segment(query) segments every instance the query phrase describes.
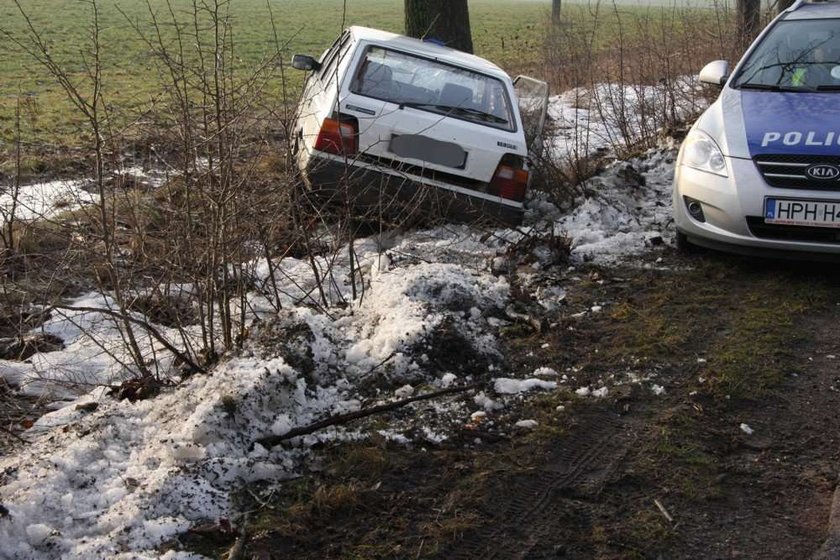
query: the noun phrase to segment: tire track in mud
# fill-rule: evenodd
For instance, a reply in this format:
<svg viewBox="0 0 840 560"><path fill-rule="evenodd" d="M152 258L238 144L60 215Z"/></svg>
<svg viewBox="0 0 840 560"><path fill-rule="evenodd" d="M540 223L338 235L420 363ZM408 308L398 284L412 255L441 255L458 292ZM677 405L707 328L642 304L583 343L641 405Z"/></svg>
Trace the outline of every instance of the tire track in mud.
<svg viewBox="0 0 840 560"><path fill-rule="evenodd" d="M626 453L631 440L627 430L627 420L606 409L591 409L581 412L569 434L536 471L525 475L518 475L496 490L488 499L486 515L488 523L465 534L461 540L442 552L438 558L456 560L538 558L551 551L563 526L569 527L569 517L574 519L573 525L582 529L590 525L596 508L593 502Z"/></svg>

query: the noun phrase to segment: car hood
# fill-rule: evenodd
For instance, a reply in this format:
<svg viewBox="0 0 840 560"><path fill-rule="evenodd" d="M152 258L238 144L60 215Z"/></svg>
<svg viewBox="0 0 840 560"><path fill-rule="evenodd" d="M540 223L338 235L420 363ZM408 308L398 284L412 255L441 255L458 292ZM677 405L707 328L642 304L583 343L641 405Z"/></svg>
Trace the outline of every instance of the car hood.
<svg viewBox="0 0 840 560"><path fill-rule="evenodd" d="M840 155L840 93L782 92L739 90L740 111L746 136L747 158L765 154L806 155Z"/></svg>

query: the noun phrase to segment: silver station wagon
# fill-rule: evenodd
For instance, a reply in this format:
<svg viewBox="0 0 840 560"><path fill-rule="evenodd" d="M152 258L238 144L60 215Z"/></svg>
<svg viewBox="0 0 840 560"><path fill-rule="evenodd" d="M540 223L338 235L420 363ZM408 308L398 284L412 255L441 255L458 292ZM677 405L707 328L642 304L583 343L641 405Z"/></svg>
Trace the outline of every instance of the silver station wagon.
<svg viewBox="0 0 840 560"><path fill-rule="evenodd" d="M521 76L514 80L487 60L433 43L362 27L349 27L319 59L295 54L292 67L310 71L298 108L293 140L299 168L310 189L379 218L417 214L460 221L480 219L516 224L521 221L525 196L532 177L529 167L529 152L539 140L545 117L549 89L544 82Z"/></svg>

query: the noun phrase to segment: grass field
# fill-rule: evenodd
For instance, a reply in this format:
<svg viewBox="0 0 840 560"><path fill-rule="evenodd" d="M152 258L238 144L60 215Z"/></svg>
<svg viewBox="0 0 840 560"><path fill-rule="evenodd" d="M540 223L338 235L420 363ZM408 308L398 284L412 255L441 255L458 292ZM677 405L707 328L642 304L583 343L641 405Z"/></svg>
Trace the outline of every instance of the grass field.
<svg viewBox="0 0 840 560"><path fill-rule="evenodd" d="M401 32L403 27L403 0L348 0L345 14L342 0L254 0L236 0L230 3L236 55L243 72L256 66L276 48L270 17L272 13L280 44L288 57L296 51L318 56L347 25L357 24ZM151 16L145 1L134 0L120 2L100 1L100 21L104 67L105 98L116 107L138 110L151 103L160 90L158 72L147 47L130 22L151 33ZM74 118L61 90L37 63L6 39L0 45L0 141L7 143L13 134L15 106L19 95L28 99L25 128L33 130L35 138L71 144L78 119ZM492 59L504 66L514 66L520 61L539 56L541 30L547 11L547 4L540 2L519 2L512 0L471 0L473 35L477 53ZM53 55L81 82L84 77L84 60L90 58L91 47L90 36L92 18L90 6L78 0L26 0L23 4L37 30L49 44ZM11 0L0 0L0 29L20 38L26 31L26 23ZM188 23L191 0L171 0L178 18ZM169 20L165 0L150 0L151 7L165 21ZM292 86L299 85L303 74L291 71Z"/></svg>
<svg viewBox="0 0 840 560"><path fill-rule="evenodd" d="M359 24L399 32L403 30L403 0L219 0L231 14L235 61L244 76L279 47L286 62L296 51L318 56L347 25ZM119 126L148 111L153 112L162 90L161 68L134 26L144 33L153 33L151 12L158 15L165 39L171 40L173 33L166 0L99 0L103 69L103 91L113 122ZM7 169L11 140L15 137L15 108L22 99L21 128L27 149L50 150L50 146L73 147L83 143L83 121L66 100L64 92L39 64L5 37L0 44L0 171ZM545 33L550 6L548 0L470 0L471 27L476 54L486 57L514 74L523 69L543 79L553 70L545 61ZM85 93L91 89L85 71L91 52L92 9L89 2L78 0L26 0L22 3L39 35L49 44L51 53ZM618 17L650 16L673 8L612 5L601 7L599 31L593 42L610 40ZM25 38L28 26L12 0L0 0L0 32L19 38ZM570 25L581 21L585 28L593 18L590 5L564 4L564 20ZM175 17L183 24L190 24L192 0L170 0ZM302 81L303 74L290 69L291 97ZM281 89L279 79L267 86L276 93Z"/></svg>

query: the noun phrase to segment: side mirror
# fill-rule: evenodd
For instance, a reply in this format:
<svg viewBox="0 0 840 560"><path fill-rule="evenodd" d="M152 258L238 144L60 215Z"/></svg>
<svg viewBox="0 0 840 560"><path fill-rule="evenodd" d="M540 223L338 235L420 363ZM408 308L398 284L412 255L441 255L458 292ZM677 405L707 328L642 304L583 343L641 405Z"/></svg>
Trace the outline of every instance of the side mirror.
<svg viewBox="0 0 840 560"><path fill-rule="evenodd" d="M307 55L295 54L293 57L291 65L295 69L307 71L315 71L321 68L320 63L312 57Z"/></svg>
<svg viewBox="0 0 840 560"><path fill-rule="evenodd" d="M717 60L707 64L699 73L699 80L703 83L719 86L723 86L729 78L729 63L724 60Z"/></svg>

